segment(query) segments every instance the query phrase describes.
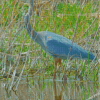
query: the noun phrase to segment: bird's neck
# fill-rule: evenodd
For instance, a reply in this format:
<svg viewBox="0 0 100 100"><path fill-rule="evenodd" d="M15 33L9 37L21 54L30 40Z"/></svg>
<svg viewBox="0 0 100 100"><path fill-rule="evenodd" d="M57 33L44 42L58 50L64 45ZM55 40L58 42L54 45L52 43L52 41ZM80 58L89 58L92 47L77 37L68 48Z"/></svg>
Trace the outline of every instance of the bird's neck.
<svg viewBox="0 0 100 100"><path fill-rule="evenodd" d="M43 46L43 42L41 38L41 35L35 31L33 29L30 23L29 18L29 14L26 14L24 20L25 24L25 28L26 28L29 35L32 39L33 40L42 46Z"/></svg>
<svg viewBox="0 0 100 100"><path fill-rule="evenodd" d="M36 31L34 31L30 24L28 24L27 29L27 31L32 40L33 40L39 44L41 44L41 39L39 35Z"/></svg>
<svg viewBox="0 0 100 100"><path fill-rule="evenodd" d="M25 28L26 28L29 35L36 43L37 41L38 33L35 31L33 29L30 23L29 18L29 14L26 14L25 17L24 21L25 23Z"/></svg>

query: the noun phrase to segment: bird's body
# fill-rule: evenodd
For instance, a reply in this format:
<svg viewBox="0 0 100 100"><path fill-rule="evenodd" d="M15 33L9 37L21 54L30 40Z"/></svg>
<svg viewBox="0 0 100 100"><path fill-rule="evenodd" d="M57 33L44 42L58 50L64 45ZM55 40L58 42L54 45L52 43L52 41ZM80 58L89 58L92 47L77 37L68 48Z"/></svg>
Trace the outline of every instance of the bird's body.
<svg viewBox="0 0 100 100"><path fill-rule="evenodd" d="M60 35L56 34L52 32L45 31L39 32L34 31L30 23L29 18L32 14L33 2L33 0L30 0L30 6L28 11L24 18L25 26L29 35L32 39L33 40L38 43L45 52L54 57L55 61L54 80L56 76L56 73L57 63L59 63L61 68L62 68L63 73L64 73L63 68L61 66L61 59L69 59L70 57L73 58L91 59L91 60L95 59L95 57L92 53L85 50L75 43L68 39Z"/></svg>
<svg viewBox="0 0 100 100"><path fill-rule="evenodd" d="M45 52L56 58L67 59L70 57L73 58L81 58L88 59L88 58L92 60L96 57L91 53L85 50L75 43L73 42L72 44L72 41L60 35L58 35L54 33L46 31L42 31L44 32L40 32L36 33L39 35L41 41L40 44L42 48L42 50L43 48Z"/></svg>

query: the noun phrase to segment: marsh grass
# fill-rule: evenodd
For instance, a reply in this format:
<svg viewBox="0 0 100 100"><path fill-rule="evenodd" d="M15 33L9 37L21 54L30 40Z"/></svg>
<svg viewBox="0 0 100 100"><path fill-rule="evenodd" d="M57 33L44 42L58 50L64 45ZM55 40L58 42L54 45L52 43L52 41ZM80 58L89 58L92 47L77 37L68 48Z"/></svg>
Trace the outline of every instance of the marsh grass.
<svg viewBox="0 0 100 100"><path fill-rule="evenodd" d="M54 73L54 61L53 57L50 56L45 53L38 44L34 43L28 35L27 31L24 27L24 21L23 23L24 16L26 13L28 9L28 5L23 3L24 2L18 2L15 0L11 0L7 1L3 0L0 5L0 57L0 75L2 79L6 75L8 79L11 74L12 79L12 83L10 87L11 89L15 83L19 82L23 74L24 75L40 76L40 78L45 78L52 77ZM99 10L98 3L96 4L92 3L94 2L89 2L85 4L81 5L77 2L73 3L73 4L62 2L58 3L60 4L53 6L55 7L50 7L50 5L44 5L48 7L45 8L47 9L41 8L41 10L38 10L40 13L39 17L37 13L34 9L34 13L30 20L31 24L35 31L50 31L64 36L69 39L70 39L78 44L86 50L93 52L96 56L97 47L99 44L98 42L100 35L98 32L99 20L98 14L100 13ZM96 62L88 61L90 60L85 61L80 59L79 60L75 59L77 60L71 60L65 61L67 60L62 60L62 66L63 66L68 77L73 76L86 80L91 80L96 82L99 71L99 67L100 67ZM18 79L14 82L16 74L18 75ZM11 82L9 81L8 85ZM34 7L37 9L39 8Z"/></svg>

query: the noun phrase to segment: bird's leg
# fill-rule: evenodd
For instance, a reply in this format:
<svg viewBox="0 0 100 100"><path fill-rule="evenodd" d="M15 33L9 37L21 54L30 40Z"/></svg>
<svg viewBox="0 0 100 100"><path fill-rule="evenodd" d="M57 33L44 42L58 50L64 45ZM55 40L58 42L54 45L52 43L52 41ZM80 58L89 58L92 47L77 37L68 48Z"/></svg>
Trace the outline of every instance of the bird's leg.
<svg viewBox="0 0 100 100"><path fill-rule="evenodd" d="M63 73L64 82L65 81L67 80L67 77L65 73L61 64L61 59L58 59L59 64Z"/></svg>
<svg viewBox="0 0 100 100"><path fill-rule="evenodd" d="M61 64L61 59L59 57L58 61L60 66L63 73L64 75L64 71L63 68Z"/></svg>
<svg viewBox="0 0 100 100"><path fill-rule="evenodd" d="M54 75L54 80L56 77L56 72L57 64L58 62L60 66L63 73L64 75L64 71L61 65L61 59L59 58L54 58L55 62L55 66Z"/></svg>
<svg viewBox="0 0 100 100"><path fill-rule="evenodd" d="M64 80L67 80L67 78L64 72L63 68L61 64L61 59L59 58L54 58L55 62L55 67L54 74L54 78L53 79L57 78L56 77L56 72L57 64L58 62L64 75L63 76Z"/></svg>
<svg viewBox="0 0 100 100"><path fill-rule="evenodd" d="M57 63L57 58L54 58L55 65L53 66L55 67L54 74L54 78L53 79L57 78L56 77L56 73Z"/></svg>

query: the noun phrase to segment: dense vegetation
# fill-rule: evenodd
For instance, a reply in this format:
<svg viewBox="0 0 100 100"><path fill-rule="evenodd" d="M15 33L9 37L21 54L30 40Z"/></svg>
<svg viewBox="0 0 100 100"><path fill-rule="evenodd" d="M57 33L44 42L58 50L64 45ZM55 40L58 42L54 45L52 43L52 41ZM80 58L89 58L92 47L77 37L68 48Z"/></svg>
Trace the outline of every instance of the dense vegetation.
<svg viewBox="0 0 100 100"><path fill-rule="evenodd" d="M12 63L13 69L17 68L19 72L17 73L20 73L19 68L21 71L24 65L27 67L24 70L25 74L28 73L33 74L36 72L43 77L44 75L48 77L52 76L54 71L54 64L53 57L49 56L42 50L40 46L33 42L28 35L23 22L24 16L26 13L28 9L28 5L21 2L18 2L9 0L7 1L1 1L0 8L1 19L0 22L1 29L0 27L1 33L0 32L1 37L0 44L1 45L0 50L2 57L0 59L0 64L1 70L4 65L5 61L7 61L6 63L6 67L11 65ZM79 5L79 3L75 3L73 4L67 3L67 4L63 2L64 3L60 3L53 8L49 8L51 7L47 5L47 9L43 9L39 10L39 16L35 11L34 13L30 20L31 24L35 31L50 31L64 36L72 40L84 48L84 49L89 50L92 43L92 52L94 53L96 47L95 43L99 40L99 34L97 34L95 40L96 41L93 45L94 37L98 29L99 22L98 24L99 19L97 15L98 7L90 2L84 5ZM75 76L77 75L78 77L93 80L97 80L96 74L97 75L99 70L99 66L95 65L95 63L91 63L91 61L75 60L70 60L68 61L62 61L63 63L64 68L68 76L74 75ZM73 39L73 34L75 34L74 38ZM73 69L75 70L70 70Z"/></svg>

